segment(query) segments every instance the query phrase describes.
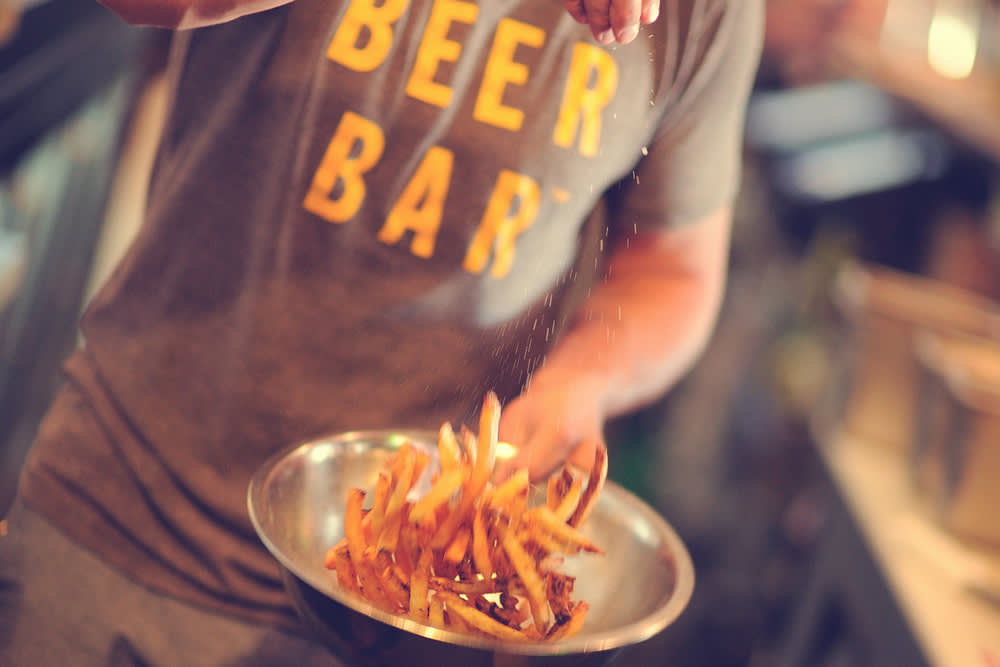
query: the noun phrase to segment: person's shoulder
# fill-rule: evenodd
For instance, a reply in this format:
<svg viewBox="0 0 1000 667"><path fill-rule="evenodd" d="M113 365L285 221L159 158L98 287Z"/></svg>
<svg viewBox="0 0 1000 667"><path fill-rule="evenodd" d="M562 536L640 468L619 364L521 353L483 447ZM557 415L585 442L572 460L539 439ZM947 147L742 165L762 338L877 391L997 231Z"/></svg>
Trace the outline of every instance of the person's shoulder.
<svg viewBox="0 0 1000 667"><path fill-rule="evenodd" d="M753 24L755 17L763 16L766 0L661 0L661 19L651 26L656 32L665 37L673 36L683 40L687 38L724 37L719 30L722 26Z"/></svg>

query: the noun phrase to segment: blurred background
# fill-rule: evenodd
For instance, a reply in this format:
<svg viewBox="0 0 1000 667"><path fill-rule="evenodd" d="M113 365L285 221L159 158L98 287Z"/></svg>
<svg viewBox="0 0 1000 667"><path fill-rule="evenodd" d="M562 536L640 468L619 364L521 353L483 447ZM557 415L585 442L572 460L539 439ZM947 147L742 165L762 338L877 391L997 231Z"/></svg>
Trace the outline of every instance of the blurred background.
<svg viewBox="0 0 1000 667"><path fill-rule="evenodd" d="M993 0L769 0L765 53L747 116L746 159L734 238L728 296L712 344L695 371L661 402L610 425L612 477L660 509L690 547L698 574L695 597L679 624L642 646L628 660L637 665L1000 666L1000 273L1000 2ZM60 363L75 343L78 314L130 241L142 214L147 179L166 103L162 73L169 34L128 27L90 0L0 0L0 513L7 508L25 451L60 378Z"/></svg>

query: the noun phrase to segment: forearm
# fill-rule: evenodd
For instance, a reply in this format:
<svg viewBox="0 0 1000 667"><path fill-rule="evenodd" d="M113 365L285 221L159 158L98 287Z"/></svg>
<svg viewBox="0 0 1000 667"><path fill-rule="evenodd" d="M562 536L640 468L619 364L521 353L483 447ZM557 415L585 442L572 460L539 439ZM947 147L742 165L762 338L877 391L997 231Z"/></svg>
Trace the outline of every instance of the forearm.
<svg viewBox="0 0 1000 667"><path fill-rule="evenodd" d="M292 0L97 0L103 5L129 23L135 25L174 29L191 29L226 22L246 15L271 9L286 4Z"/></svg>
<svg viewBox="0 0 1000 667"><path fill-rule="evenodd" d="M606 419L635 409L655 399L688 372L705 347L713 329L724 292L729 244L730 211L726 208L691 227L663 234L632 237L612 253L608 276L582 304L568 333L550 354L531 382L562 382L571 377L599 395L599 408Z"/></svg>

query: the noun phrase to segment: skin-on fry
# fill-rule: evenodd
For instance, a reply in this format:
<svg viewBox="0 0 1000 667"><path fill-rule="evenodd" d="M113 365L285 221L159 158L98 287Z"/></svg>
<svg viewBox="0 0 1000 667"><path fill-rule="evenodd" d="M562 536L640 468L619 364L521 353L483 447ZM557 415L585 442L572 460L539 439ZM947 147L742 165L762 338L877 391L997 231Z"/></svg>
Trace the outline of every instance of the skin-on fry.
<svg viewBox="0 0 1000 667"><path fill-rule="evenodd" d="M486 394L481 410L477 450L476 468L485 470L487 479L491 476L494 468L501 412L501 407L498 397L491 391Z"/></svg>
<svg viewBox="0 0 1000 667"><path fill-rule="evenodd" d="M581 600L576 606L572 612L568 620L561 624L554 625L547 637L548 640L555 641L569 638L578 634L584 623L589 609L589 604Z"/></svg>
<svg viewBox="0 0 1000 667"><path fill-rule="evenodd" d="M385 472L381 472L378 477L373 494L373 502L372 507L368 515L373 536L379 535L382 531L391 482L389 477Z"/></svg>
<svg viewBox="0 0 1000 667"><path fill-rule="evenodd" d="M482 506L474 514L473 518L472 541L472 556L475 567L481 575L487 578L492 577L494 570L493 561L490 554L491 546L490 539L484 523Z"/></svg>
<svg viewBox="0 0 1000 667"><path fill-rule="evenodd" d="M457 565L462 562L465 558L471 538L471 529L464 527L460 527L451 543L446 550L443 557L445 562Z"/></svg>
<svg viewBox="0 0 1000 667"><path fill-rule="evenodd" d="M578 506L568 523L574 527L579 527L586 521L597 502L598 498L606 480L608 472L608 459L606 446L600 442L595 449L595 461L591 471L587 486L582 495Z"/></svg>
<svg viewBox="0 0 1000 667"><path fill-rule="evenodd" d="M430 461L430 455L423 450L417 449L414 454L415 458L414 464L414 468L410 483L407 489L407 495L413 487L417 483Z"/></svg>
<svg viewBox="0 0 1000 667"><path fill-rule="evenodd" d="M515 499L529 488L529 475L527 469L522 469L513 474L510 478L495 489L490 505L495 508L503 512Z"/></svg>
<svg viewBox="0 0 1000 667"><path fill-rule="evenodd" d="M409 616L415 620L422 621L427 620L429 613L429 602L428 598L430 573L433 553L430 549L425 549L421 554L410 580Z"/></svg>
<svg viewBox="0 0 1000 667"><path fill-rule="evenodd" d="M442 473L426 495L413 505L409 517L411 522L417 523L426 520L428 516L432 515L443 505L448 502L466 479L466 469L457 467Z"/></svg>
<svg viewBox="0 0 1000 667"><path fill-rule="evenodd" d="M519 538L524 545L529 545L538 551L537 555L540 560L551 554L565 552L566 548L547 533L540 529L539 524L535 523L526 525L519 533Z"/></svg>
<svg viewBox="0 0 1000 667"><path fill-rule="evenodd" d="M475 460L472 471L464 485L461 501L457 509L440 527L431 544L433 549L442 549L448 546L455 535L459 526L468 519L475 503L486 487L493 472L500 417L500 403L495 393L490 390L484 400L481 412L479 434L476 445Z"/></svg>
<svg viewBox="0 0 1000 667"><path fill-rule="evenodd" d="M410 596L403 583L397 576L391 554L381 550L376 553L374 558L373 567L380 584L388 600L400 611L404 611L408 608Z"/></svg>
<svg viewBox="0 0 1000 667"><path fill-rule="evenodd" d="M447 608L444 611L445 623L446 627L462 633L472 635L481 635L482 633L477 630L472 626L465 622L464 618L453 612L449 612Z"/></svg>
<svg viewBox="0 0 1000 667"><path fill-rule="evenodd" d="M469 464L474 465L476 461L477 446L478 448L476 433L464 425L460 428L460 436L459 441L466 460Z"/></svg>
<svg viewBox="0 0 1000 667"><path fill-rule="evenodd" d="M586 484L565 467L548 482L547 497L538 507L527 508L531 489L527 470L519 470L498 487L491 484L498 443L500 404L494 392L486 393L476 433L462 425L460 439L448 423L438 432L438 464L422 497L413 496L414 487L424 488L422 478L431 462L429 453L414 442L403 442L376 480L371 509L364 509L365 490L350 490L344 517L344 538L325 553L325 565L336 572L340 585L380 607L435 627L504 640L555 641L577 634L584 622L588 606L571 600L574 578L561 573L562 554L602 552L577 529L593 508L607 475L607 451L600 446Z"/></svg>
<svg viewBox="0 0 1000 667"><path fill-rule="evenodd" d="M389 515L382 530L377 539L377 547L379 551L396 552L398 545L399 537L402 525L406 522L406 517L408 506L406 504L400 511L396 511Z"/></svg>
<svg viewBox="0 0 1000 667"><path fill-rule="evenodd" d="M332 566L336 571L339 584L343 589L357 593L361 592L357 582L357 576L354 568L350 560L349 554L347 550L332 549L328 555Z"/></svg>
<svg viewBox="0 0 1000 667"><path fill-rule="evenodd" d="M546 505L555 511L574 479L573 474L564 466L559 474L551 476L548 481L547 488Z"/></svg>
<svg viewBox="0 0 1000 667"><path fill-rule="evenodd" d="M444 629L446 628L444 614L444 607L442 599L437 595L431 597L429 604L429 614L428 623L432 626Z"/></svg>
<svg viewBox="0 0 1000 667"><path fill-rule="evenodd" d="M445 591L457 594L472 595L480 595L501 592L501 582L495 579L457 580L436 576L430 580L430 587L436 591Z"/></svg>
<svg viewBox="0 0 1000 667"><path fill-rule="evenodd" d="M520 604L520 600L506 591L500 594L500 607L494 605L491 611L494 616L510 627L519 628L527 621L530 620L527 604Z"/></svg>
<svg viewBox="0 0 1000 667"><path fill-rule="evenodd" d="M545 593L544 583L531 558L523 548L513 532L505 532L502 538L503 547L509 558L511 563L525 588L535 625L539 632L544 634L548 629L551 615Z"/></svg>
<svg viewBox="0 0 1000 667"><path fill-rule="evenodd" d="M416 450L408 443L404 443L400 448L396 462L398 469L393 471L395 483L388 501L385 513L386 524L393 519L394 514L400 512L406 501L406 497L415 478L414 474L417 461Z"/></svg>
<svg viewBox="0 0 1000 667"><path fill-rule="evenodd" d="M348 545L346 537L328 550L325 557L325 561L324 565L329 569L335 569L337 562L335 558L337 552L342 552L346 557L347 553Z"/></svg>
<svg viewBox="0 0 1000 667"><path fill-rule="evenodd" d="M356 573L362 593L374 603L385 606L386 602L383 591L369 563L363 556L366 549L361 521L362 507L366 493L360 489L351 489L348 493L348 497L345 514L345 532L348 542L351 563Z"/></svg>
<svg viewBox="0 0 1000 667"><path fill-rule="evenodd" d="M565 522L569 521L579 504L581 498L582 488L582 478L575 478L570 484L563 495L555 508L551 508L554 514L560 521Z"/></svg>
<svg viewBox="0 0 1000 667"><path fill-rule="evenodd" d="M447 593L441 593L448 612L461 617L467 624L488 635L502 640L523 641L527 638L520 630L509 627L489 616L455 595Z"/></svg>
<svg viewBox="0 0 1000 667"><path fill-rule="evenodd" d="M462 462L462 451L452 426L449 422L445 422L441 427L439 431L438 446L438 455L440 468L444 474L461 466Z"/></svg>
<svg viewBox="0 0 1000 667"><path fill-rule="evenodd" d="M594 544L573 527L557 518L554 513L545 506L540 506L529 510L525 520L533 525L539 526L558 542L564 545L564 551L581 550L593 553L602 553L601 549Z"/></svg>

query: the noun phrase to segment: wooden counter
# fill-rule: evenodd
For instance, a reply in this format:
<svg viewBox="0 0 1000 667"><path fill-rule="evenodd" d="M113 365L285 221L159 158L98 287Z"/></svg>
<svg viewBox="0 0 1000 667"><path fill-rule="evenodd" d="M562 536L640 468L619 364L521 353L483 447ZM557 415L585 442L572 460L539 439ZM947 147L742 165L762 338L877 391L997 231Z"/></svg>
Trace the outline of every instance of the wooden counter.
<svg viewBox="0 0 1000 667"><path fill-rule="evenodd" d="M867 545L871 560L880 573L919 649L929 664L945 667L1000 667L1000 552L962 544L937 527L922 506L922 501L910 485L902 455L887 449L838 432L819 448L834 484L860 536Z"/></svg>

